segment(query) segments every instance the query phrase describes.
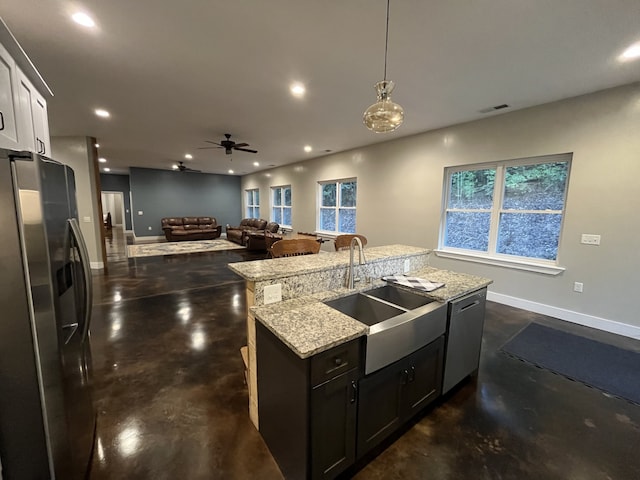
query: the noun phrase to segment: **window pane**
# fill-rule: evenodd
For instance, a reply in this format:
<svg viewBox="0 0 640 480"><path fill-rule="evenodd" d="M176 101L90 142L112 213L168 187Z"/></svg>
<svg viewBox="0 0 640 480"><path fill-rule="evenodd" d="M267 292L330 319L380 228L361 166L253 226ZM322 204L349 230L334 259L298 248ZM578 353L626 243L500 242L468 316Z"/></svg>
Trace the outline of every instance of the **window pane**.
<svg viewBox="0 0 640 480"><path fill-rule="evenodd" d="M291 226L292 225L291 220L291 208L286 208L286 206L283 210L283 219L282 224L289 226Z"/></svg>
<svg viewBox="0 0 640 480"><path fill-rule="evenodd" d="M356 213L356 209L339 209L339 232L346 233L355 233Z"/></svg>
<svg viewBox="0 0 640 480"><path fill-rule="evenodd" d="M568 161L542 164L517 166L506 168L503 209L529 210L562 210L568 171Z"/></svg>
<svg viewBox="0 0 640 480"><path fill-rule="evenodd" d="M274 188L273 190L272 188L273 194L273 205L278 206L282 205L281 200L282 196L281 195L281 189L279 188Z"/></svg>
<svg viewBox="0 0 640 480"><path fill-rule="evenodd" d="M252 190L248 190L246 191L247 199L247 205L253 205L253 192Z"/></svg>
<svg viewBox="0 0 640 480"><path fill-rule="evenodd" d="M505 254L552 260L556 260L562 214L531 214L503 213L500 217L500 221L498 237L497 252Z"/></svg>
<svg viewBox="0 0 640 480"><path fill-rule="evenodd" d="M493 201L493 194L495 175L495 169L484 169L482 170L475 170L455 172L451 176L451 181L449 195L448 208L463 209L490 209Z"/></svg>
<svg viewBox="0 0 640 480"><path fill-rule="evenodd" d="M284 192L284 205L289 206L291 206L291 188L289 187L285 187Z"/></svg>
<svg viewBox="0 0 640 480"><path fill-rule="evenodd" d="M354 180L353 182L349 182L341 183L341 207L356 207L356 196L357 184Z"/></svg>
<svg viewBox="0 0 640 480"><path fill-rule="evenodd" d="M336 206L336 183L330 184L322 184L322 206Z"/></svg>
<svg viewBox="0 0 640 480"><path fill-rule="evenodd" d="M447 212L446 219L445 246L459 248L483 251L488 251L488 245L490 222L490 213L474 212Z"/></svg>
<svg viewBox="0 0 640 480"><path fill-rule="evenodd" d="M281 208L273 208L273 221L279 224L283 223L282 222Z"/></svg>
<svg viewBox="0 0 640 480"><path fill-rule="evenodd" d="M330 209L320 208L320 226L321 230L330 231L336 231L336 220L335 209Z"/></svg>

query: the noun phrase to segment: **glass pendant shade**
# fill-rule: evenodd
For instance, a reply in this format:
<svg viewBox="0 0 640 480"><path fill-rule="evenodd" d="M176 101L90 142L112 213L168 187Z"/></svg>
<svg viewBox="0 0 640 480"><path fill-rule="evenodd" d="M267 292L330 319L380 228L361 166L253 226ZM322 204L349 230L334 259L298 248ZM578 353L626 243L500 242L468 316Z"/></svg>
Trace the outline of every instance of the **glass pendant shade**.
<svg viewBox="0 0 640 480"><path fill-rule="evenodd" d="M364 124L368 129L377 133L384 133L394 131L403 123L404 117L404 111L402 107L391 100L390 95L394 87L394 83L386 80L376 83L375 87L377 94L377 102L372 105L364 112L363 119Z"/></svg>

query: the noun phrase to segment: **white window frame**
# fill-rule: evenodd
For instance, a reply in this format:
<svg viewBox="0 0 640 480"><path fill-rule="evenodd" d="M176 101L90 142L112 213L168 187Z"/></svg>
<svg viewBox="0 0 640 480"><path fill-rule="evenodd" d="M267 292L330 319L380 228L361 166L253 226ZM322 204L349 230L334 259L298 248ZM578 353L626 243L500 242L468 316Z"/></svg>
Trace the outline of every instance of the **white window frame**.
<svg viewBox="0 0 640 480"><path fill-rule="evenodd" d="M436 249L436 256L494 265L552 275L558 275L566 269L560 265L559 255L566 213L566 203L570 177L572 153L565 154L549 155L538 157L532 157L488 163L474 164L445 168L438 249ZM512 210L503 208L504 182L505 172L508 167L548 163L568 162L568 173L564 193L563 210ZM550 260L497 253L498 230L501 213L538 214L558 214L562 215L558 243L558 254L555 260ZM462 171L482 170L485 169L496 169L493 196L493 202L490 209L460 209L448 208L452 174ZM491 216L488 243L488 248L487 252L444 246L447 213L452 211L479 212L490 212Z"/></svg>
<svg viewBox="0 0 640 480"><path fill-rule="evenodd" d="M275 208L280 210L280 218L284 221L285 216L283 212L288 209L290 213L290 217L291 219L293 198L291 185L281 185L277 186L270 186L271 195L270 199L271 203L271 221L276 223L274 212ZM285 205L285 192L286 188L290 190L291 205ZM274 198L277 189L280 189L280 205L275 205ZM292 225L278 222L281 228L288 230L292 230Z"/></svg>
<svg viewBox="0 0 640 480"><path fill-rule="evenodd" d="M322 234L324 236L330 238L343 234L349 234L357 232L354 226L354 232L343 232L339 230L339 209L356 211L356 226L357 224L357 177L348 178L322 181L318 181L317 192L316 225L316 233ZM352 207L341 207L341 184L355 182L356 184L356 206ZM333 207L327 207L322 205L322 187L328 184L336 184L336 205ZM321 228L321 210L332 208L335 212L336 231L325 230Z"/></svg>
<svg viewBox="0 0 640 480"><path fill-rule="evenodd" d="M259 188L254 188L250 189L245 189L245 200L246 204L245 208L246 218L260 218L260 201L259 196L260 198ZM250 200L254 200L256 197L255 192L257 192L258 203L251 203ZM250 209L254 211L257 209L258 216L256 217L253 216L253 211L252 211L250 215Z"/></svg>

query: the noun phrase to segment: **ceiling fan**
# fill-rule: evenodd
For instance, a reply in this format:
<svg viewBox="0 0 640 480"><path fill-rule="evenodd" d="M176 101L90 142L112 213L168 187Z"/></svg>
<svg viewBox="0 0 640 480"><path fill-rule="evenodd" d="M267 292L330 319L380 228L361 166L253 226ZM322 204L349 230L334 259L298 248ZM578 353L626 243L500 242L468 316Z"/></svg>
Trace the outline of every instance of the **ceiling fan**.
<svg viewBox="0 0 640 480"><path fill-rule="evenodd" d="M181 160L178 164L174 166L174 169L179 171L182 172L192 172L201 173L201 170L198 170L190 168L184 165L184 164Z"/></svg>
<svg viewBox="0 0 640 480"><path fill-rule="evenodd" d="M223 135L227 138L219 143L206 140L204 142L210 143L216 145L216 147L200 147L199 149L224 148L226 154L231 154L233 150L242 151L252 153L257 153L257 150L245 148L250 145L247 143L237 143L230 139L232 135L227 133Z"/></svg>

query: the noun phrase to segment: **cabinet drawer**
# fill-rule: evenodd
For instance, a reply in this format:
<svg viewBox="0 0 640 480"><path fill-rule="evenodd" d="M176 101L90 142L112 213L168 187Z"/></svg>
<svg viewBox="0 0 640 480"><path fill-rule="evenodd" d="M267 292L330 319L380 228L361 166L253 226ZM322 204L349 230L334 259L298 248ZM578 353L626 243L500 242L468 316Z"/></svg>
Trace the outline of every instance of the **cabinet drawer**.
<svg viewBox="0 0 640 480"><path fill-rule="evenodd" d="M360 353L361 337L349 342L313 356L311 359L311 385L316 386L356 367L360 364Z"/></svg>

